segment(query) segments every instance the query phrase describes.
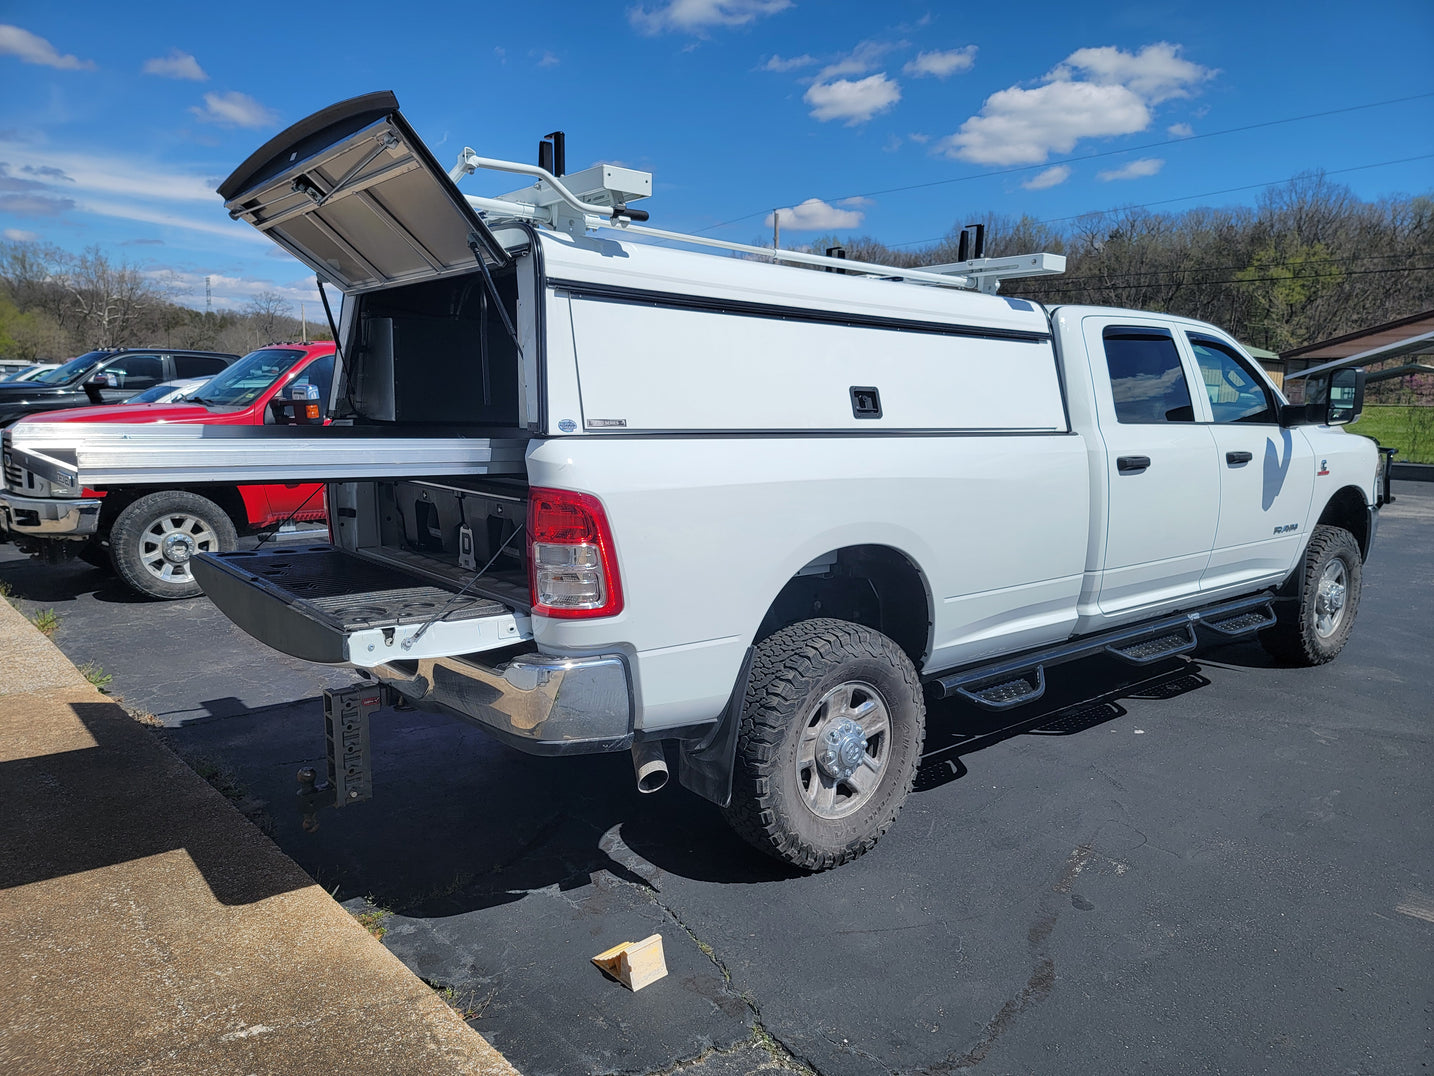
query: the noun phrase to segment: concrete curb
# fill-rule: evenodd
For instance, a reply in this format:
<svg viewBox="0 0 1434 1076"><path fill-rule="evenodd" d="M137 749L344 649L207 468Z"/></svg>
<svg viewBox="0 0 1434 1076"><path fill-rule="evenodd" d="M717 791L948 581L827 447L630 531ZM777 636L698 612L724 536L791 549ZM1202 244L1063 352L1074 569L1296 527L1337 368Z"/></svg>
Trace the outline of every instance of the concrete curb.
<svg viewBox="0 0 1434 1076"><path fill-rule="evenodd" d="M1395 461L1392 465L1390 472L1391 478L1397 480L1429 482L1434 482L1434 464L1415 463Z"/></svg>
<svg viewBox="0 0 1434 1076"><path fill-rule="evenodd" d="M0 600L0 646L8 657L0 677L0 924L0 1071L19 1073L292 1073L301 1071L517 1076L511 1065L222 797L149 732L91 686L64 655L14 608Z"/></svg>

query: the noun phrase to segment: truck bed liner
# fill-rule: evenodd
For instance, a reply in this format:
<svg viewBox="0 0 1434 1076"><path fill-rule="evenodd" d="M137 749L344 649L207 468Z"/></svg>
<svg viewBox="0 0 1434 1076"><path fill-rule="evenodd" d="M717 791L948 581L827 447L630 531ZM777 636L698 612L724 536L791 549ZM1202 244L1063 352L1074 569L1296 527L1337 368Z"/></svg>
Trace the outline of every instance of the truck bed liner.
<svg viewBox="0 0 1434 1076"><path fill-rule="evenodd" d="M193 560L195 575L215 604L241 627L256 634L262 626L266 642L283 652L312 661L371 665L387 660L479 651L529 638L527 618L501 602L434 581L400 567L377 563L350 552L325 545L276 552L254 551L202 554ZM422 645L404 651L404 643L422 630Z"/></svg>

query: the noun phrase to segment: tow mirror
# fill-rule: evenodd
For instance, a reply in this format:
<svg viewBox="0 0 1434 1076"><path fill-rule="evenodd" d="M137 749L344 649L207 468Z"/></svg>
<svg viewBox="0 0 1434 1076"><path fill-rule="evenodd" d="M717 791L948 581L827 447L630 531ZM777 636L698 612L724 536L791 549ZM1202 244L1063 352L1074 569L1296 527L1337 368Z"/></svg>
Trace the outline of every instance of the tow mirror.
<svg viewBox="0 0 1434 1076"><path fill-rule="evenodd" d="M1285 388L1292 402L1281 409L1281 425L1287 427L1306 425L1344 425L1357 421L1362 411L1366 373L1363 368L1345 368L1313 377L1286 380Z"/></svg>
<svg viewBox="0 0 1434 1076"><path fill-rule="evenodd" d="M1327 394L1326 423L1330 425L1344 425L1357 421L1362 411L1366 371L1358 367L1337 370L1330 376Z"/></svg>

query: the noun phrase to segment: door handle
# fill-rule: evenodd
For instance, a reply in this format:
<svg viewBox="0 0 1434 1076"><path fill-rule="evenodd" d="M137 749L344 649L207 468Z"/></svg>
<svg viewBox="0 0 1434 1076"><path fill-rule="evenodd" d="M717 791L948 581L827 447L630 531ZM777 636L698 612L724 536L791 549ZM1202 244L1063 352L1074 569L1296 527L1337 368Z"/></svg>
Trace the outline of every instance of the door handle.
<svg viewBox="0 0 1434 1076"><path fill-rule="evenodd" d="M1147 456L1121 456L1116 459L1118 472L1126 473L1142 471L1150 467L1151 459Z"/></svg>
<svg viewBox="0 0 1434 1076"><path fill-rule="evenodd" d="M1226 460L1229 465L1236 465L1250 462L1253 458L1253 454L1248 451L1230 451L1226 453Z"/></svg>

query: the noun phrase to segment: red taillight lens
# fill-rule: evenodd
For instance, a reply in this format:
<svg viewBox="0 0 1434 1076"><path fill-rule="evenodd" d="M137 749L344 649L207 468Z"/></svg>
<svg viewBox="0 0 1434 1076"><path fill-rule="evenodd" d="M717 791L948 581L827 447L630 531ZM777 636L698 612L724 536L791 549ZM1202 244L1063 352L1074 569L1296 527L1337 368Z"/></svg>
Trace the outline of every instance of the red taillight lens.
<svg viewBox="0 0 1434 1076"><path fill-rule="evenodd" d="M558 489L530 488L527 524L530 586L534 614L560 618L608 617L621 611L623 602L610 527L600 501L591 495Z"/></svg>

